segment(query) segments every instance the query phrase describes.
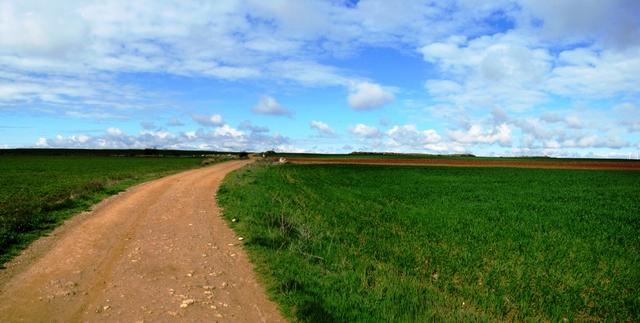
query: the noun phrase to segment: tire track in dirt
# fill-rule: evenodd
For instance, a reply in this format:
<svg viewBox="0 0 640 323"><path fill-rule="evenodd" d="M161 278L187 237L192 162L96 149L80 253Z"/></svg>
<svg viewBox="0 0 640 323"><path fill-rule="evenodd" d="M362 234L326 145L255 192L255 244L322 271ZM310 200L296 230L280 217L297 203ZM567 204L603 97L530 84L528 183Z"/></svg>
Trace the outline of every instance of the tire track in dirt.
<svg viewBox="0 0 640 323"><path fill-rule="evenodd" d="M100 321L193 321L274 322L283 321L276 305L267 298L263 288L258 284L251 265L236 236L220 216L214 194L226 173L246 165L249 161L234 161L185 172L136 186L95 206L90 213L81 215L65 224L42 242L38 241L8 265L7 274L0 279L0 317L3 322Z"/></svg>

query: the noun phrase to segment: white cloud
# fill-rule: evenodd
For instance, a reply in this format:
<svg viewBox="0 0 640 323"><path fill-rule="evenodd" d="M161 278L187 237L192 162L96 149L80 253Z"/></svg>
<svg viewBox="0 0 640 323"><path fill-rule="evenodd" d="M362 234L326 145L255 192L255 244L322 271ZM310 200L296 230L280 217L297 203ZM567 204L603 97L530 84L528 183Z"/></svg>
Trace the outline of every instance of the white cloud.
<svg viewBox="0 0 640 323"><path fill-rule="evenodd" d="M611 0L605 1L589 0L542 1L536 0L519 0L523 10L521 19L530 19L535 18L542 21L541 36L560 42L582 42L596 40L603 45L607 45L622 48L637 45L640 41L640 24L637 18L640 14L640 3L633 0Z"/></svg>
<svg viewBox="0 0 640 323"><path fill-rule="evenodd" d="M539 84L550 71L552 58L546 50L541 48L532 48L529 38L513 33L490 35L468 40L461 36L453 36L442 42L431 43L419 49L426 61L435 64L446 78L429 80L425 83L425 87L439 101L470 108L491 108L497 106L503 106L513 110L524 110L544 101L547 95L539 88Z"/></svg>
<svg viewBox="0 0 640 323"><path fill-rule="evenodd" d="M472 125L467 131L457 130L449 131L449 136L456 142L467 144L492 144L497 143L503 146L510 146L512 138L512 130L508 125L503 123L497 126L489 131L485 131L480 125Z"/></svg>
<svg viewBox="0 0 640 323"><path fill-rule="evenodd" d="M262 96L259 101L258 104L254 107L252 111L256 113L263 114L278 116L292 116L293 113L276 101L273 97L267 96Z"/></svg>
<svg viewBox="0 0 640 323"><path fill-rule="evenodd" d="M444 78L427 80L424 87L440 102L467 108L491 108L498 106L511 110L527 110L550 100L556 95L575 100L612 98L637 92L636 84L640 84L640 46L627 48L623 51L593 46L583 46L553 54L549 49L549 44L542 42L533 35L516 29L503 34L497 34L469 39L459 36L452 36L443 41L427 44L419 49L426 61L434 64L441 71Z"/></svg>
<svg viewBox="0 0 640 323"><path fill-rule="evenodd" d="M377 128L360 123L354 127L349 131L355 135L365 138L374 138L380 136L380 132Z"/></svg>
<svg viewBox="0 0 640 323"><path fill-rule="evenodd" d="M540 119L538 118L528 117L530 118L524 118L518 119L513 121L513 123L522 130L525 134L529 134L533 135L537 139L548 139L564 132L551 127Z"/></svg>
<svg viewBox="0 0 640 323"><path fill-rule="evenodd" d="M239 138L244 136L244 133L233 128L226 124L222 126L217 128L213 131L214 136L219 137L228 137Z"/></svg>
<svg viewBox="0 0 640 323"><path fill-rule="evenodd" d="M394 96L390 91L377 84L368 82L357 82L351 86L349 95L347 99L350 106L357 110L368 110L377 108L393 100Z"/></svg>
<svg viewBox="0 0 640 323"><path fill-rule="evenodd" d="M47 139L43 137L39 137L37 141L36 142L35 146L38 147L46 147L48 146Z"/></svg>
<svg viewBox="0 0 640 323"><path fill-rule="evenodd" d="M225 79L259 78L264 77L287 78L305 83L344 84L344 77L333 67L320 65L313 57L326 54L333 56L347 55L365 46L383 47L420 46L463 32L470 37L491 32L494 27L481 21L499 14L522 19L535 17L544 21L544 29L590 34L599 33L634 44L638 34L637 21L638 5L632 0L599 1L591 0L584 5L575 0L559 6L545 1L493 1L480 4L472 1L460 0L448 5L409 0L401 6L384 1L361 1L350 8L341 2L304 2L287 0L270 3L262 1L229 1L213 3L203 3L193 0L153 2L108 1L64 1L48 2L25 0L17 2L3 2L0 12L0 61L24 70L81 72L93 71L132 72L136 71L208 76ZM445 55L452 44L438 43L431 48ZM294 70L302 73L279 73ZM334 81L329 74L339 75ZM576 14L574 7L582 8ZM304 65L316 68L304 69Z"/></svg>
<svg viewBox="0 0 640 323"><path fill-rule="evenodd" d="M384 148L391 151L410 152L445 153L461 153L466 151L464 145L457 142L446 142L434 129L419 130L416 125L408 124L410 125L395 125L386 132L386 139L384 142Z"/></svg>
<svg viewBox="0 0 640 323"><path fill-rule="evenodd" d="M275 146L271 149L269 150L273 150L277 152L281 152L300 153L306 153L311 152L307 149L298 147L293 145L287 144L282 144L284 145L279 145Z"/></svg>
<svg viewBox="0 0 640 323"><path fill-rule="evenodd" d="M462 153L467 151L464 146L461 145L456 143L448 143L440 142L442 143L429 144L425 145L424 148L430 151L436 152L437 153Z"/></svg>
<svg viewBox="0 0 640 323"><path fill-rule="evenodd" d="M183 135L187 141L192 141L198 138L197 137L196 131L189 131L184 133L183 134Z"/></svg>
<svg viewBox="0 0 640 323"><path fill-rule="evenodd" d="M362 146L354 150L367 151L381 151L413 153L460 153L468 151L464 144L457 142L444 140L434 129L420 129L415 125L411 124L401 125L395 125L383 132L376 128L361 124L359 124L349 130L350 132L359 137L359 142ZM349 150L355 149L350 146Z"/></svg>
<svg viewBox="0 0 640 323"><path fill-rule="evenodd" d="M418 130L416 125L396 125L386 132L386 134L389 139L387 142L388 145L397 147L404 146L412 148L419 148L423 149L429 146L436 147L432 145L440 142L442 138L434 129Z"/></svg>
<svg viewBox="0 0 640 323"><path fill-rule="evenodd" d="M637 84L640 84L640 47L622 52L604 51L587 48L574 49L561 52L558 58L559 64L552 71L543 85L545 89L551 93L570 97L583 98L587 97L596 98L607 98L625 94L637 92Z"/></svg>
<svg viewBox="0 0 640 323"><path fill-rule="evenodd" d="M53 138L40 137L35 143L35 147L66 148L119 148L123 149L132 148L189 149L235 151L245 150L252 151L262 151L285 145L289 145L290 139L279 134L255 133L247 134L228 125L224 125L209 131L200 130L175 133L161 130L156 131L144 130L135 135L129 135L116 128L108 128L103 135L96 135L76 134L68 136L57 135Z"/></svg>
<svg viewBox="0 0 640 323"><path fill-rule="evenodd" d="M619 147L638 134L640 119L628 114L611 116L612 122L579 113L559 113L555 122L531 112L532 107L555 106L557 96L568 101L593 100L636 103L640 81L640 3L634 0L568 0L563 2L524 0L496 0L488 2L461 0L448 3L409 0L401 6L389 1L363 0L348 6L342 1L224 1L205 3L196 0L168 1L52 1L26 0L0 2L0 107L89 119L133 118L144 114L140 108L179 111L181 92L154 93L152 85L123 75L143 73L151 78L167 75L222 80L221 85L243 87L247 79L268 94L274 85L296 94L300 87L342 87L347 90L347 102L355 110L375 109L394 100L394 91L366 78L374 72L330 65L345 59L359 59L359 53L370 48L418 50L435 69L424 74L426 88L434 102L429 103L449 125L462 128L451 132L461 141L424 143L429 136L422 130L397 126L395 135L370 127L350 130L356 135L407 147L420 145L445 150L502 142L499 124L522 131L524 142L533 149L548 147ZM216 139L226 143L219 147L285 146L286 136L271 135L264 127L234 128L224 124L224 120L204 116L200 123L209 127L208 131L176 133L149 127L150 132L136 135L119 134L117 142L107 135L44 138L44 142L128 146L135 144L181 145L193 141L204 147L217 147ZM291 112L271 97L263 97L253 110L257 113L291 116ZM495 109L521 113L521 117L488 123L477 119ZM504 30L504 24L493 24L496 18L516 23L512 30ZM412 89L402 89L402 99L411 100ZM166 126L184 126L177 118Z"/></svg>
<svg viewBox="0 0 640 323"><path fill-rule="evenodd" d="M561 144L557 141L552 139L542 142L544 143L544 148L551 149L557 149L561 148Z"/></svg>
<svg viewBox="0 0 640 323"><path fill-rule="evenodd" d="M31 0L18 2L3 2L0 13L0 61L22 70L54 71L84 74L88 71L119 72L155 72L194 76L211 76L224 79L258 78L266 75L277 78L288 78L305 83L329 83L344 82L325 77L336 68L322 66L309 58L321 53L336 55L352 52L363 45L380 45L395 42L412 42L418 39L433 38L435 33L426 21L437 19L438 14L445 14L448 9L417 2L400 7L377 1L362 2L350 9L338 2L316 2L282 1L274 3L259 1L228 1L215 3L203 3L191 0L158 2L102 1L66 1L46 2ZM460 24L471 24L473 19L460 19ZM304 65L318 67L311 71L300 67ZM457 23L439 32L447 32L454 28ZM277 73L297 69L300 73ZM371 19L383 14L385 19Z"/></svg>
<svg viewBox="0 0 640 323"><path fill-rule="evenodd" d="M192 115L192 119L199 124L203 126L210 127L214 127L219 126L224 124L223 118L220 114L206 115L199 115L195 114L197 115Z"/></svg>
<svg viewBox="0 0 640 323"><path fill-rule="evenodd" d="M123 134L121 130L119 128L111 127L109 128L107 128L106 132L108 136L115 137L121 136Z"/></svg>
<svg viewBox="0 0 640 323"><path fill-rule="evenodd" d="M615 119L609 119L598 114L584 114L579 116L571 112L564 113L548 113L539 118L533 117L508 119L508 123L520 129L522 133L519 145L520 149L525 149L532 153L535 152L560 156L561 152L573 149L618 149L630 147L631 143L619 136L623 128L616 125ZM630 133L630 129L625 129Z"/></svg>
<svg viewBox="0 0 640 323"><path fill-rule="evenodd" d="M544 147L547 148L563 149L570 148L605 148L618 149L630 146L629 142L614 136L601 136L593 134L587 134L585 135L579 136L572 138L568 138L556 143L553 147Z"/></svg>
<svg viewBox="0 0 640 323"><path fill-rule="evenodd" d="M459 93L462 91L461 85L456 82L449 80L439 80L434 79L425 81L425 88L432 94L437 96L440 95L447 95Z"/></svg>
<svg viewBox="0 0 640 323"><path fill-rule="evenodd" d="M343 76L343 72L334 67L317 63L312 61L298 60L283 60L272 63L269 67L271 74L287 79L299 82L299 83L310 86L347 86L351 82L349 77Z"/></svg>
<svg viewBox="0 0 640 323"><path fill-rule="evenodd" d="M540 119L550 123L555 123L557 122L565 124L569 128L576 129L580 129L585 127L584 121L578 116L574 114L566 115L561 115L557 113L545 113Z"/></svg>
<svg viewBox="0 0 640 323"><path fill-rule="evenodd" d="M15 106L29 109L37 104L39 112L45 112L50 110L42 108L54 107L63 109L50 109L52 114L63 114L70 117L77 118L106 119L118 119L130 112L145 108L150 109L165 108L168 104L162 94L150 89L143 91L137 86L126 84L121 84L112 76L101 74L89 74L78 77L54 73L50 74L37 73L37 70L25 73L3 70L2 58L0 54L0 106Z"/></svg>
<svg viewBox="0 0 640 323"><path fill-rule="evenodd" d="M310 126L312 128L318 130L320 134L327 135L334 135L335 131L327 124L321 121L317 121L313 120L315 121L311 121Z"/></svg>
<svg viewBox="0 0 640 323"><path fill-rule="evenodd" d="M81 19L77 19L77 14L63 7L51 3L43 2L22 1L18 2L0 2L0 54L9 54L60 57L81 49L88 35L88 27Z"/></svg>

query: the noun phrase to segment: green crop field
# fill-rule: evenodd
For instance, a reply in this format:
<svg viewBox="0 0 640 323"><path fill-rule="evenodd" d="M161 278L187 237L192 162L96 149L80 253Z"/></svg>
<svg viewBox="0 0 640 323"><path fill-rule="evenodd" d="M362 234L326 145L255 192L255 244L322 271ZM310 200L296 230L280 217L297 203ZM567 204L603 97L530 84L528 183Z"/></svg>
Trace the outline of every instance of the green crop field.
<svg viewBox="0 0 640 323"><path fill-rule="evenodd" d="M171 157L158 158L148 157L48 156L0 156L0 265L9 259L28 243L50 230L70 216L84 209L105 197L136 183L174 172L199 166L203 158Z"/></svg>
<svg viewBox="0 0 640 323"><path fill-rule="evenodd" d="M484 157L467 154L457 155L412 154L408 153L375 153L355 152L347 154L331 154L309 153L274 153L266 157L304 158L351 159L435 159L480 161L512 161L525 162L529 161L544 162L561 162L565 163L576 162L612 162L635 163L635 160L621 159L609 159L585 158L557 158L540 156L520 157Z"/></svg>
<svg viewBox="0 0 640 323"><path fill-rule="evenodd" d="M254 164L230 174L219 191L218 199L231 226L241 236L270 294L281 305L287 317L302 321L346 321L391 322L403 321L518 320L538 321L583 320L640 321L640 172L626 171L566 170L501 168L402 167L354 165L288 165L274 166Z"/></svg>

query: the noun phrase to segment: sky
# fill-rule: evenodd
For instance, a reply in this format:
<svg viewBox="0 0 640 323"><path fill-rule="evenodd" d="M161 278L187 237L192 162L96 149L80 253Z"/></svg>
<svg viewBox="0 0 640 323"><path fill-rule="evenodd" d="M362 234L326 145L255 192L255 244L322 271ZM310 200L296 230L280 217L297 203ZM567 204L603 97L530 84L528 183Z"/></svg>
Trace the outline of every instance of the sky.
<svg viewBox="0 0 640 323"><path fill-rule="evenodd" d="M268 0L174 1L0 0L0 148L39 147L90 148L137 148L344 153L355 151L403 152L437 154L471 153L482 156L531 156L640 158L640 0L494 0L414 1L358 0L330 1Z"/></svg>

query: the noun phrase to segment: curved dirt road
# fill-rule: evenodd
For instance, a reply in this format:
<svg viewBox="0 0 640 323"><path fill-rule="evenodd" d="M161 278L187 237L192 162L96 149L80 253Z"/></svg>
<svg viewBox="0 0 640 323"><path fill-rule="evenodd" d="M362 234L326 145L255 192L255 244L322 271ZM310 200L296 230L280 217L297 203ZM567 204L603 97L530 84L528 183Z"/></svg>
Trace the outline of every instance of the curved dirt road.
<svg viewBox="0 0 640 323"><path fill-rule="evenodd" d="M239 240L219 215L214 193L227 173L245 165L248 161L234 161L185 172L140 185L98 204L92 212L79 215L55 231L52 236L36 243L8 265L0 292L0 320L4 322L101 321L176 321L203 322L223 321L244 322L272 322L283 321L275 304L268 300L263 289L258 285L247 257L241 248Z"/></svg>

